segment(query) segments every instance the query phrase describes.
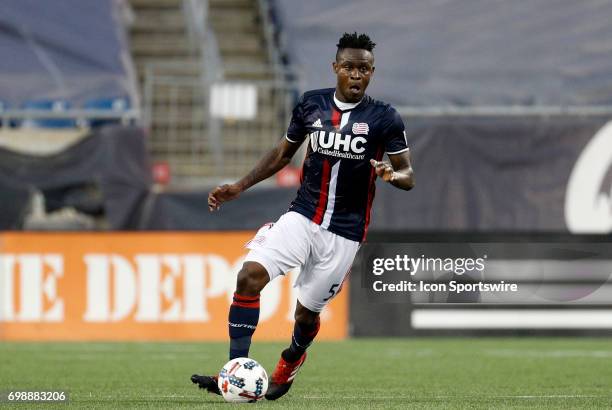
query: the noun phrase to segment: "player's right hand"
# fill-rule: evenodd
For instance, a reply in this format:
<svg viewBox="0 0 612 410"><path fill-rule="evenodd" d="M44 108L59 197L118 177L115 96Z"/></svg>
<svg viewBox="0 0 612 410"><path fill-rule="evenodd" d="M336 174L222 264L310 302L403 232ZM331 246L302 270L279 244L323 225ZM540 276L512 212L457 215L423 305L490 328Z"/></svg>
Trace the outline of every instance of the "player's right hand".
<svg viewBox="0 0 612 410"><path fill-rule="evenodd" d="M382 161L377 161L373 159L370 159L370 164L373 166L378 177L382 178L385 182L389 182L394 180L394 171L392 165L386 162Z"/></svg>
<svg viewBox="0 0 612 410"><path fill-rule="evenodd" d="M232 200L238 197L242 191L238 185L234 184L225 184L215 188L209 193L208 198L208 205L211 212L219 209L222 203Z"/></svg>

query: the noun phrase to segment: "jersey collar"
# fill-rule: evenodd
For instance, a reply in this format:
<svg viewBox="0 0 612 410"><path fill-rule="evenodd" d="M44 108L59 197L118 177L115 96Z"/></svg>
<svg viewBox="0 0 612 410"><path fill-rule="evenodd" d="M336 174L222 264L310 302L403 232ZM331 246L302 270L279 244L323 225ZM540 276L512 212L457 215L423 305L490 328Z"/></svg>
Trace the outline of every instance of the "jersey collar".
<svg viewBox="0 0 612 410"><path fill-rule="evenodd" d="M365 94L364 96L359 102L355 103L347 103L339 101L336 96L335 90L334 90L332 99L335 106L337 108L342 112L351 110L355 108L361 104L364 100L365 98Z"/></svg>

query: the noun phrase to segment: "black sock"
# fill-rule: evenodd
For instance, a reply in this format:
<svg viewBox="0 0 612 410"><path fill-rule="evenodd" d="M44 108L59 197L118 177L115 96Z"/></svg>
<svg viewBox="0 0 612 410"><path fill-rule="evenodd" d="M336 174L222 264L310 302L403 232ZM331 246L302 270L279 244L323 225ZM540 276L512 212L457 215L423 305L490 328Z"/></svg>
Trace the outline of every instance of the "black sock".
<svg viewBox="0 0 612 410"><path fill-rule="evenodd" d="M316 322L310 326L301 326L297 321L295 324L290 347L282 352L282 358L288 362L295 362L301 357L317 335L320 327L320 321L317 316Z"/></svg>
<svg viewBox="0 0 612 410"><path fill-rule="evenodd" d="M234 292L233 302L230 308L228 324L230 340L230 347L229 356L230 360L239 357L248 357L249 350L252 336L256 329L258 323L260 307L260 296L241 296Z"/></svg>

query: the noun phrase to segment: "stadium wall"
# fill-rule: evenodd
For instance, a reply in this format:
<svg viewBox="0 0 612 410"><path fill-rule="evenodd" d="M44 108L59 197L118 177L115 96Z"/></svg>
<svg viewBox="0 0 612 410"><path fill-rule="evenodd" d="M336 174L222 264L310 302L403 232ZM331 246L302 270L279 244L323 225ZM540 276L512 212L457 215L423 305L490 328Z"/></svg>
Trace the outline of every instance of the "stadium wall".
<svg viewBox="0 0 612 410"><path fill-rule="evenodd" d="M408 234L373 232L354 263L349 283L322 314L321 339L338 340L348 337L387 337L465 335L523 335L612 336L612 289L609 271L597 268L609 266L612 259L612 242L605 236L556 235ZM246 252L244 245L253 235L252 231L192 233L166 232L136 233L0 233L0 340L226 340L226 321L236 277ZM513 261L528 262L538 258L565 263L563 272L534 267L532 271L503 269L506 280L526 289L516 297L505 300L506 294L493 301L477 291L458 296L442 292L418 293L402 292L372 293L371 273L364 265L363 250L378 246L377 255L384 256L399 248L430 255L451 250L450 255L478 252L479 247L505 249ZM261 318L256 339L286 341L290 336L297 293L292 286L299 272L295 270L268 285L263 292ZM448 272L433 272L432 282L447 282ZM495 279L494 272L485 272L483 278ZM466 275L469 281L477 280L474 275ZM395 275L406 280L406 274Z"/></svg>
<svg viewBox="0 0 612 410"><path fill-rule="evenodd" d="M247 231L226 233L126 233L118 234L72 233L66 234L0 233L0 341L21 340L227 340L227 313L232 299L236 277L246 253L244 245L255 233ZM263 290L259 325L255 338L261 340L287 340L291 337L297 290L291 286L299 272L296 270L273 282ZM348 336L348 292L344 290L322 314L322 329L319 336L322 340L340 340Z"/></svg>
<svg viewBox="0 0 612 410"><path fill-rule="evenodd" d="M612 124L606 116L563 116L559 117L458 118L407 119L407 134L417 179L417 188L409 194L382 183L378 183L370 231L402 232L409 231L454 232L508 232L589 233L608 234L612 232ZM226 204L221 212L212 215L204 210L208 189L181 190L172 188L152 189L151 167L147 153L147 138L140 128L115 126L95 130L87 137L59 154L45 157L26 155L0 148L0 184L9 191L17 186L21 189L38 189L59 206L69 201L67 194L77 186L97 185L100 189L102 211L107 221L106 230L227 230L256 229L264 223L274 221L287 210L296 193L297 188L256 187L246 192L239 201ZM15 207L3 201L0 208L18 216ZM2 222L5 229L22 226L19 220Z"/></svg>
<svg viewBox="0 0 612 410"><path fill-rule="evenodd" d="M407 193L379 181L373 208L371 231L400 232L496 232L587 233L612 234L612 124L607 116L556 115L552 116L526 116L405 118L406 130L417 181L416 189ZM163 192L155 196L141 219L140 229L239 229L241 224L248 229L255 229L263 223L276 220L286 210L295 196L296 188L260 189L256 187L245 194L240 201L227 204L221 212L211 215L202 211L201 204L205 202L207 191L185 192Z"/></svg>
<svg viewBox="0 0 612 410"><path fill-rule="evenodd" d="M599 233L612 233L612 124L608 116L563 115L557 116L510 116L406 118L407 137L411 151L417 184L415 190L407 194L386 184L379 184L374 209L372 229L397 232L401 231L510 232Z"/></svg>
<svg viewBox="0 0 612 410"><path fill-rule="evenodd" d="M370 233L367 245L362 246L351 271L350 304L351 337L452 336L490 335L495 336L612 336L612 277L610 269L612 265L612 238L606 235L582 235L539 233L522 234L516 233L403 233L378 231ZM372 258L394 259L398 256L460 259L484 257L484 270L471 268L457 274L452 268L436 269L413 268L414 272L394 266L379 275L373 272ZM516 285L516 291L489 292L485 290L453 291L449 286L451 281L469 285L506 283ZM400 287L382 292L375 291L374 281L387 284L414 283L415 287L410 291ZM437 286L424 290L419 289L421 283Z"/></svg>

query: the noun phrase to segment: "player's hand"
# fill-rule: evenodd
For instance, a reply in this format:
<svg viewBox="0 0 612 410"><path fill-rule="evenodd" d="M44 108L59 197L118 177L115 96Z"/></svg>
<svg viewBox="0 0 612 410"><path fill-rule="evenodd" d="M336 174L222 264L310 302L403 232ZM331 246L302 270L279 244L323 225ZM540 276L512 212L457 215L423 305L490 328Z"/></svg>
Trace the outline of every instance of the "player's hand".
<svg viewBox="0 0 612 410"><path fill-rule="evenodd" d="M208 196L208 205L211 212L219 209L222 203L235 199L239 196L242 191L238 185L234 184L226 184L217 187L210 192Z"/></svg>
<svg viewBox="0 0 612 410"><path fill-rule="evenodd" d="M378 177L381 177L384 181L389 182L394 179L394 172L393 167L389 163L382 161L377 161L371 158L370 163L375 169L375 171Z"/></svg>

